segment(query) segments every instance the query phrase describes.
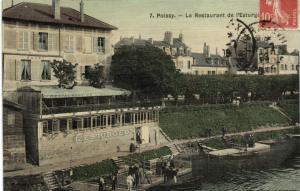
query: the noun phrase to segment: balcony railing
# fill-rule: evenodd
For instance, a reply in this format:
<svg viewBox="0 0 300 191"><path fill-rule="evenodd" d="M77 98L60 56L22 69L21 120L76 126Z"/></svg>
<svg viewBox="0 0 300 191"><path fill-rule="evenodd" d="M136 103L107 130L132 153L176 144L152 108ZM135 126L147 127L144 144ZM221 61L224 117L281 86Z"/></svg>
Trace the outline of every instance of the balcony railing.
<svg viewBox="0 0 300 191"><path fill-rule="evenodd" d="M144 107L149 107L158 106L162 105L161 101L145 101L143 102L118 102L107 104L109 103L103 104L91 104L68 106L64 106L48 107L44 105L43 106L42 113L43 115L52 114L64 113L81 112L90 111L105 110L110 109L125 108Z"/></svg>

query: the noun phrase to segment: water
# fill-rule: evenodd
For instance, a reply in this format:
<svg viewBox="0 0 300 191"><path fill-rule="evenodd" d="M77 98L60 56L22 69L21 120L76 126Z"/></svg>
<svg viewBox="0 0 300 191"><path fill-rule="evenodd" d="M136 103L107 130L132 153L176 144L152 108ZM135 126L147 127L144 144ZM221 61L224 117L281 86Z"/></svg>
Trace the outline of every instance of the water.
<svg viewBox="0 0 300 191"><path fill-rule="evenodd" d="M292 155L280 165L277 167L269 169L259 170L260 169L254 170L244 171L237 173L228 173L214 182L204 182L201 187L201 189L197 189L197 191L201 190L210 191L232 191L236 190L238 191L245 190L249 190L253 191L258 190L277 190L300 190L300 152Z"/></svg>

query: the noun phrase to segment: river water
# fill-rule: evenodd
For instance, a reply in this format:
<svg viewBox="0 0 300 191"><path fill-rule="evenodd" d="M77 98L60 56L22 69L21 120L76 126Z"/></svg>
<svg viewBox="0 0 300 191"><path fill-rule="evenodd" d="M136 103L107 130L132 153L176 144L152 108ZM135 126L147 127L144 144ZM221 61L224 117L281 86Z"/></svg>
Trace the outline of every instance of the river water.
<svg viewBox="0 0 300 191"><path fill-rule="evenodd" d="M260 169L244 171L237 173L228 173L224 176L213 182L211 181L202 183L201 189L197 189L195 190L216 191L231 191L235 190L239 191L244 190L272 190L276 191L283 190L300 190L300 153L294 153L286 160L280 165L269 169L259 170Z"/></svg>

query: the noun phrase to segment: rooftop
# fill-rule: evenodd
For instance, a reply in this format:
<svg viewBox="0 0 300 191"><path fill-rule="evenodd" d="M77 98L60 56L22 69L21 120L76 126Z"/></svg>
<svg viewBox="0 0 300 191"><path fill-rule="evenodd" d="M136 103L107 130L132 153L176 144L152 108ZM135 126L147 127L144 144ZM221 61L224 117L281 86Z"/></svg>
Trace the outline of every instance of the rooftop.
<svg viewBox="0 0 300 191"><path fill-rule="evenodd" d="M76 86L72 88L74 89L68 89L60 88L57 86L30 86L32 87L27 87L20 90L21 91L34 91L41 92L43 98L61 98L82 97L95 97L114 96L129 95L130 91L110 86L108 86L104 88L96 88L89 86Z"/></svg>
<svg viewBox="0 0 300 191"><path fill-rule="evenodd" d="M80 12L72 8L66 7L61 7L61 19L58 20L54 19L53 12L53 8L51 5L36 3L22 2L11 7L4 9L1 17L5 20L16 20L28 22L33 22L50 24L59 25L67 25L74 26L91 28L95 28L107 30L113 30L117 29L116 27L85 14L84 22L81 22L80 16Z"/></svg>

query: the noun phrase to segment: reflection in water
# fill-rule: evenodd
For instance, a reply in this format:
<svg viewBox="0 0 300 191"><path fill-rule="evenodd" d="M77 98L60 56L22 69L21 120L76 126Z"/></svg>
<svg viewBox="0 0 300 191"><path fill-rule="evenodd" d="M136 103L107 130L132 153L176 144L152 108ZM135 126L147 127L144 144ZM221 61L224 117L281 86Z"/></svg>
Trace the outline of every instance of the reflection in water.
<svg viewBox="0 0 300 191"><path fill-rule="evenodd" d="M214 182L203 183L201 190L209 191L210 190L218 191L245 190L300 190L300 153L298 153L293 155L280 166L279 167L265 170L257 170L245 171L238 173L230 173Z"/></svg>

